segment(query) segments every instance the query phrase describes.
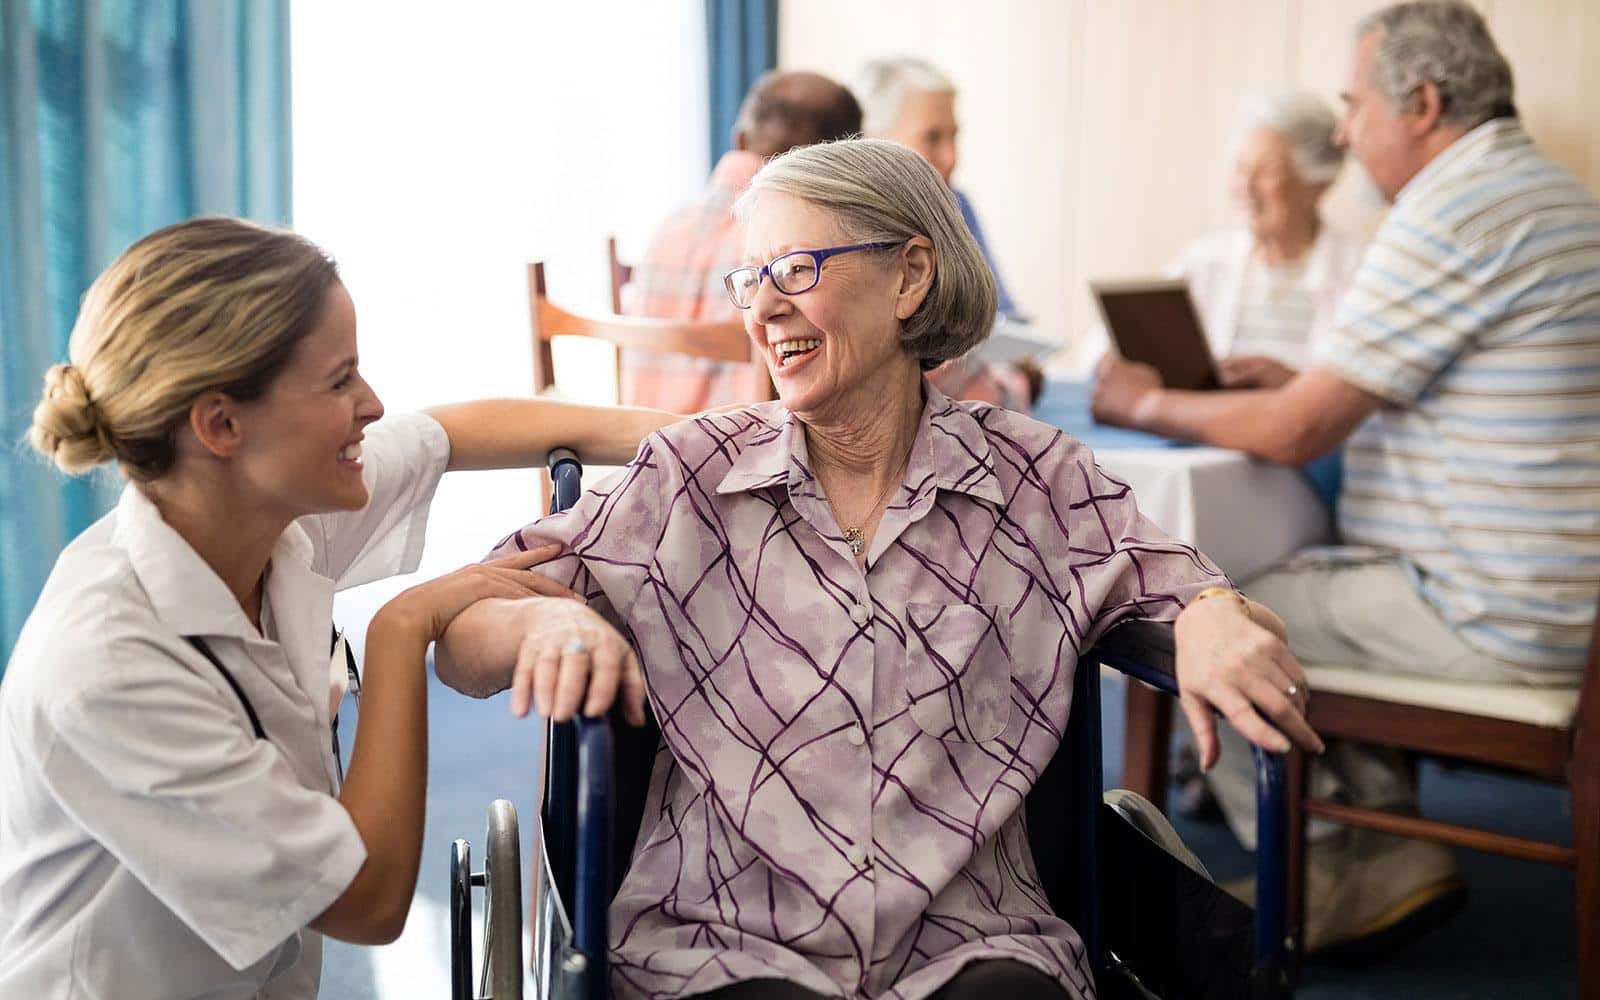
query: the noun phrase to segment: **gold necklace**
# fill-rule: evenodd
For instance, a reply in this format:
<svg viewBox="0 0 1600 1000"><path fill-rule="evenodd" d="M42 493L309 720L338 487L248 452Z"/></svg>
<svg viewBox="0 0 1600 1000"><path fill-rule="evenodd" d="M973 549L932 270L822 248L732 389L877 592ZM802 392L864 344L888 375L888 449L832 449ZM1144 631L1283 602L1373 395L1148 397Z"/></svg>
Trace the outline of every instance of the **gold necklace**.
<svg viewBox="0 0 1600 1000"><path fill-rule="evenodd" d="M866 510L862 525L844 528L844 539L853 556L860 556L865 548L864 528L880 505L886 503L900 484L905 471L903 465L898 475L891 477L889 487L880 493Z"/></svg>

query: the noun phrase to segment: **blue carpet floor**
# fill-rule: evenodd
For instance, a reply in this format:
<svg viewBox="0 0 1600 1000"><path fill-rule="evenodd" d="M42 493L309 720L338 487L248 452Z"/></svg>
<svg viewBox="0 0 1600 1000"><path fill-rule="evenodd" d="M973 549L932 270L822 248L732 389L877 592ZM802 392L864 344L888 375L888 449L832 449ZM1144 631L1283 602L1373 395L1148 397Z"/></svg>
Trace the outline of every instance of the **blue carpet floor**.
<svg viewBox="0 0 1600 1000"><path fill-rule="evenodd" d="M495 797L511 798L523 816L525 860L540 726L510 718L504 696L484 702L466 699L435 685L430 698L430 785L422 870L416 902L404 936L396 944L372 950L329 942L324 963L323 996L337 1000L448 996L446 917L448 858L452 839L465 836L481 854L486 806ZM1461 998L1576 998L1573 923L1574 891L1570 874L1564 870L1463 851L1459 859L1471 894L1464 913L1408 951L1369 968L1309 967L1298 996L1310 1000L1383 997L1441 1000ZM1566 794L1542 786L1469 772L1428 769L1423 772L1424 810L1440 819L1474 822L1502 831L1571 843ZM1221 825L1178 822L1179 831L1220 879L1250 872L1250 860ZM1106 707L1106 771L1113 785L1121 772L1121 680L1112 677L1103 684Z"/></svg>

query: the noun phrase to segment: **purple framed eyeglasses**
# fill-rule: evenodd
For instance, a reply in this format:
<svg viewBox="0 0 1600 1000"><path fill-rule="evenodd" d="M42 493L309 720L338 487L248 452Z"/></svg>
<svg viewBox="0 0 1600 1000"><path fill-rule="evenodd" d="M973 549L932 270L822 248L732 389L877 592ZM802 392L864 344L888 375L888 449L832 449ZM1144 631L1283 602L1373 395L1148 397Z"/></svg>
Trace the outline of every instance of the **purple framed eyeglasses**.
<svg viewBox="0 0 1600 1000"><path fill-rule="evenodd" d="M901 246L905 241L863 243L809 250L798 250L781 255L762 267L746 266L733 269L725 275L724 284L732 302L738 309L749 309L753 303L763 277L770 277L776 290L786 295L798 295L815 287L820 279L822 264L830 257L860 250L881 250Z"/></svg>

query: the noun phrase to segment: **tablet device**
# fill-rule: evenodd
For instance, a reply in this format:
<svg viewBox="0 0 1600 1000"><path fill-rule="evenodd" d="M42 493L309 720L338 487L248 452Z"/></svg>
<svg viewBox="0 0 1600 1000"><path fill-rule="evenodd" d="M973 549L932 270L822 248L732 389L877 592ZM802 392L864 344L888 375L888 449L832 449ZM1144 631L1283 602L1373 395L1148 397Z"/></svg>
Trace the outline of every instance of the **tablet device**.
<svg viewBox="0 0 1600 1000"><path fill-rule="evenodd" d="M1184 279L1150 279L1146 280L1090 282L1109 333L1122 357L1152 365L1160 374L1165 388L1196 390L1220 388L1220 382L1201 322Z"/></svg>

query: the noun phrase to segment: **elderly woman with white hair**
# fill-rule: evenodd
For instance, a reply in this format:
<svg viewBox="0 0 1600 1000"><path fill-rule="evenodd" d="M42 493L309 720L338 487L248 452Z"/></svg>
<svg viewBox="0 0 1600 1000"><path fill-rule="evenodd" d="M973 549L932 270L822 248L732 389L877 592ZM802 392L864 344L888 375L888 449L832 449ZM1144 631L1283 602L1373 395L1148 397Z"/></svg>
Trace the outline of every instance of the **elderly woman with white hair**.
<svg viewBox="0 0 1600 1000"><path fill-rule="evenodd" d="M1168 270L1187 279L1226 385L1239 388L1273 387L1286 383L1310 357L1312 344L1332 327L1337 304L1353 278L1365 249L1362 243L1325 224L1317 207L1340 171L1344 150L1335 142L1336 116L1320 98L1303 91L1249 94L1239 102L1230 191L1242 217L1242 227L1203 237L1187 247Z"/></svg>
<svg viewBox="0 0 1600 1000"><path fill-rule="evenodd" d="M1205 558L1141 518L1128 488L1100 471L1088 449L1056 429L990 404L951 402L923 376L983 340L994 314L994 282L940 175L904 146L871 139L798 148L766 164L741 200L747 264L727 274L727 289L773 376L780 400L682 422L648 438L632 464L566 512L535 522L504 540L499 554L560 541L568 554L536 568L587 597L593 631L554 658L521 647L514 629L537 620L541 600L484 600L457 617L439 646L439 675L455 688L482 695L511 686L513 710L559 718L604 712L618 694L635 720L649 699L663 736L632 862L611 909L613 990L620 997L1043 997L1093 996L1077 933L1047 907L1024 832L1023 799L1062 741L1078 657L1111 625L1125 618L1176 620L1176 659L1184 706L1208 751L1218 709L1262 746L1319 748L1303 717L1305 681L1271 612L1239 596ZM589 651L615 625L631 636L638 658L596 660Z"/></svg>
<svg viewBox="0 0 1600 1000"><path fill-rule="evenodd" d="M959 129L955 111L956 87L949 77L930 63L912 56L871 60L863 68L853 87L863 112L863 134L900 143L916 151L935 168L953 194L962 217L995 281L998 315L1013 321L1023 318L1005 284L970 199L952 183L953 174L958 161L957 136ZM1043 388L1043 374L1032 364L986 364L974 358L954 358L929 376L935 384L952 398L986 400L1027 414Z"/></svg>

